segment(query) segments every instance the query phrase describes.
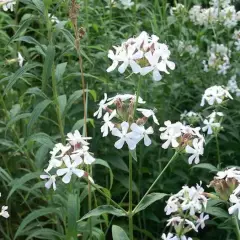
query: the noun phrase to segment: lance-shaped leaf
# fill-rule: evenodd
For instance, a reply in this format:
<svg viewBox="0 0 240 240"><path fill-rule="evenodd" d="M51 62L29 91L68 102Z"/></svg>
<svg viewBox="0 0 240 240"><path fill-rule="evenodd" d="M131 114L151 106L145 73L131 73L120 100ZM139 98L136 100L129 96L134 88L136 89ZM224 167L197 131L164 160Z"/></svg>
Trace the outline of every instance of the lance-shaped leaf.
<svg viewBox="0 0 240 240"><path fill-rule="evenodd" d="M78 221L78 222L86 219L90 217L99 216L103 214L111 214L118 217L125 216L127 215L120 209L118 209L110 205L103 205L101 206L100 206L92 210L86 214L79 220Z"/></svg>
<svg viewBox="0 0 240 240"><path fill-rule="evenodd" d="M133 211L134 214L143 210L155 202L159 200L160 200L168 194L160 193L152 193L148 195L145 198Z"/></svg>
<svg viewBox="0 0 240 240"><path fill-rule="evenodd" d="M112 227L112 236L113 240L129 240L129 239L126 233L121 227L114 225Z"/></svg>

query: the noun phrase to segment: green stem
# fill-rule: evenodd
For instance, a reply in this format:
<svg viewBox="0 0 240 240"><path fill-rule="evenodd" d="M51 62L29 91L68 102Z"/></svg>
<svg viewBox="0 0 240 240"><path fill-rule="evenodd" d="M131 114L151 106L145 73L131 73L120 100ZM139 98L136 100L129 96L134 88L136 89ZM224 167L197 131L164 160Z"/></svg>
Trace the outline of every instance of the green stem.
<svg viewBox="0 0 240 240"><path fill-rule="evenodd" d="M133 240L133 222L132 205L132 156L129 150L129 209L128 213L129 221L129 234L130 240Z"/></svg>
<svg viewBox="0 0 240 240"><path fill-rule="evenodd" d="M91 211L92 209L92 201L91 186L90 181L88 181L88 211ZM90 231L89 239L91 240L92 238L92 218L90 217L88 221L89 221L89 233ZM87 168L88 174L89 172L92 177L92 174L89 165Z"/></svg>
<svg viewBox="0 0 240 240"><path fill-rule="evenodd" d="M55 74L55 68L53 64L52 71L52 86L54 102L55 102L57 118L58 122L58 126L60 131L62 143L65 143L64 125L64 124L62 120L60 109L58 98L57 84Z"/></svg>
<svg viewBox="0 0 240 240"><path fill-rule="evenodd" d="M142 80L141 76L138 80L138 85L137 89L136 100L134 101L136 101L134 106L133 117L134 118L136 111L136 110L138 103L138 99L140 95L140 91Z"/></svg>
<svg viewBox="0 0 240 240"><path fill-rule="evenodd" d="M219 135L215 134L216 145L217 151L218 166L220 169L221 164L220 153L219 145L218 136Z"/></svg>
<svg viewBox="0 0 240 240"><path fill-rule="evenodd" d="M240 231L239 226L238 219L236 215L233 216L233 221L235 225L236 229L235 227L235 231L237 236L237 240L240 240Z"/></svg>
<svg viewBox="0 0 240 240"><path fill-rule="evenodd" d="M179 153L176 151L175 153L164 168L158 176L150 187L140 201L134 209L133 211L133 215L134 215L139 206L144 200L149 193L155 185L166 170L170 165L177 157Z"/></svg>
<svg viewBox="0 0 240 240"><path fill-rule="evenodd" d="M129 214L117 203L113 200L106 194L99 189L98 186L91 182L90 181L91 186L93 186L96 190L98 192L103 196L107 198L114 206L120 209L127 215Z"/></svg>

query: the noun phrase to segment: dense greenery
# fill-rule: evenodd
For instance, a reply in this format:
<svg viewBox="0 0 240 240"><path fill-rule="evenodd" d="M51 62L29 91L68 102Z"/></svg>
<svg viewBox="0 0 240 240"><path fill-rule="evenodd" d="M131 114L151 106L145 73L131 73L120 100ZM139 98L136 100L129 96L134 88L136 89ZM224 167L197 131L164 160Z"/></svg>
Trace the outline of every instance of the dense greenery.
<svg viewBox="0 0 240 240"><path fill-rule="evenodd" d="M232 35L234 30L217 25L199 26L189 21L188 10L195 4L201 2L192 0L181 1L186 9L179 15L170 15L170 9L174 1L161 0L136 0L134 6L130 9L119 8L107 0L78 0L80 7L77 11L77 17L80 39L74 28L74 18L70 0L21 0L16 3L13 12L0 10L0 57L0 88L0 190L1 194L0 205L8 205L10 217L6 219L0 218L0 239L112 239L112 229L119 235L123 228L128 233L128 223L127 218L106 213L79 221L90 210L102 205L111 205L109 199L103 196L83 179L79 179L68 185L60 183L55 191L45 189L44 183L39 177L49 160L49 153L57 142L65 143L66 134L77 129L84 133L84 105L83 98L86 94L87 135L92 137L90 148L97 160L91 167L92 176L99 189L125 209L128 210L128 149L125 147L120 150L114 148L115 137L110 136L103 138L100 131L102 121L92 117L97 108L97 104L105 93L112 97L118 93L128 93L135 94L140 76L130 73L121 74L116 70L110 73L105 72L112 62L106 55L113 45L120 45L122 41L137 35L142 31L159 36L161 42L167 44L171 52L171 59L176 65L176 69L168 74L163 74L163 79L158 82L153 81L151 74L142 77L142 86L139 94L146 102L148 108L156 109L156 115L162 127L165 120L178 121L184 110L202 112L201 99L205 89L214 85L227 85L230 78L236 74L239 81L240 65L240 52L235 50ZM240 98L233 95L234 99L229 101L219 109L226 114L218 137L220 153L218 151L215 137L211 138L205 149L199 165L189 165L185 153L172 163L154 187L153 192L169 194L178 192L185 184L191 186L202 181L207 192L214 192L206 187L214 177L215 172L229 166L238 166L240 157ZM162 170L174 153L173 149L166 150L161 147L162 141L159 137L159 126L154 125L154 133L151 146L145 147L141 142L136 150L137 161L133 160L133 206L136 205ZM168 218L164 212L167 196L134 216L134 239L161 239ZM226 206L212 213L205 229L191 235L195 239L210 239L225 240L236 239ZM208 59L207 52L212 42L224 45L232 49L231 66L226 75L219 75L214 69L204 73L202 61ZM179 40L198 47L199 51L195 55L179 51ZM19 67L16 59L19 51L25 59L23 67ZM59 24L51 21L53 15L60 19ZM81 60L85 84L85 91L82 84ZM211 113L208 108L202 115L206 116ZM201 1L202 6L209 6L207 1ZM80 48L76 47L80 41Z"/></svg>

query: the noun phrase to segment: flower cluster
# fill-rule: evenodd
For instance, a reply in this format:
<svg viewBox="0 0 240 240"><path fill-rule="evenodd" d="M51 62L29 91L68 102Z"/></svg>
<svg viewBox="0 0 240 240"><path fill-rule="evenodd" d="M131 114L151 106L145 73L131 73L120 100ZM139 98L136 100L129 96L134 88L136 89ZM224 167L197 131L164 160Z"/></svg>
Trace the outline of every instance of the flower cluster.
<svg viewBox="0 0 240 240"><path fill-rule="evenodd" d="M226 47L222 44L218 44L212 43L212 44L209 50L208 51L208 60L203 60L204 70L206 72L208 72L210 67L210 69L212 69L216 70L218 74L220 74L225 75L230 67L230 59L231 51Z"/></svg>
<svg viewBox="0 0 240 240"><path fill-rule="evenodd" d="M5 217L3 218L8 218L10 216L7 210L8 210L8 206L2 206L2 208L0 212L0 216ZM0 192L0 196L1 198L1 194Z"/></svg>
<svg viewBox="0 0 240 240"><path fill-rule="evenodd" d="M218 133L218 132L221 128L221 120L218 118L221 118L225 115L221 112L217 112L213 111L210 115L206 117L206 118L203 122L203 124L206 126L202 127L202 129L203 132L207 132L208 135L211 135L213 133Z"/></svg>
<svg viewBox="0 0 240 240"><path fill-rule="evenodd" d="M170 14L173 15L177 16L178 15L182 15L182 14L185 10L185 6L182 4L178 3L174 6L176 7L171 7L170 10Z"/></svg>
<svg viewBox="0 0 240 240"><path fill-rule="evenodd" d="M59 143L55 145L52 151L50 151L51 157L49 161L48 167L44 170L45 174L41 175L40 178L47 180L45 186L48 190L52 186L55 191L56 189L56 178L63 176L62 181L67 185L71 180L73 174L80 178L83 177L87 177L89 181L93 182L92 178L83 169L85 165L89 165L93 163L95 159L89 151L89 143L86 141L91 139L91 137L82 137L78 130L73 133L67 133L67 139L68 143L65 145Z"/></svg>
<svg viewBox="0 0 240 240"><path fill-rule="evenodd" d="M238 98L240 95L240 90L239 88L236 80L237 76L235 75L231 77L228 82L227 87L228 91L232 92L230 93L235 93Z"/></svg>
<svg viewBox="0 0 240 240"><path fill-rule="evenodd" d="M2 7L4 11L9 11L7 10L13 11L13 8L16 3L16 1L14 0L0 0L0 7L2 4Z"/></svg>
<svg viewBox="0 0 240 240"><path fill-rule="evenodd" d="M163 148L166 149L171 145L173 148L177 148L179 152L180 151L184 151L185 149L185 152L191 154L191 155L188 160L189 164L192 164L194 161L196 165L200 162L199 155L203 155L204 149L204 143L205 141L203 136L200 132L200 127L193 128L189 126L183 125L181 122L171 123L171 121L164 121L165 127L160 127L159 131L163 132L161 133L160 138L165 141L162 145Z"/></svg>
<svg viewBox="0 0 240 240"><path fill-rule="evenodd" d="M191 111L188 112L186 109L180 116L180 120L183 120L184 125L186 125L186 121L191 124L193 124L199 122L202 118L201 114L199 113L198 113Z"/></svg>
<svg viewBox="0 0 240 240"><path fill-rule="evenodd" d="M199 51L199 50L198 46L194 46L191 41L185 41L187 42L179 41L174 41L178 52L180 55L181 56L186 53L187 53L192 57L194 57Z"/></svg>
<svg viewBox="0 0 240 240"><path fill-rule="evenodd" d="M224 100L230 98L228 99L233 99L228 90L221 86L215 86L217 85L210 87L206 89L202 97L202 98L200 106L204 106L206 101L210 106L211 106L215 104L221 104Z"/></svg>
<svg viewBox="0 0 240 240"><path fill-rule="evenodd" d="M196 187L192 187L184 186L178 193L173 195L168 199L167 204L164 210L166 213L166 215L172 215L168 222L167 226L171 226L175 230L175 234L171 233L161 235L163 240L181 240L186 239L190 240L192 238L188 238L184 235L192 230L198 232L199 226L202 230L205 226L205 221L209 219L209 215L204 215L204 211L206 207L208 199L204 196L204 190L201 186L197 184Z"/></svg>
<svg viewBox="0 0 240 240"><path fill-rule="evenodd" d="M113 50L109 50L108 56L113 62L111 66L107 70L107 72L111 72L117 68L120 73L124 73L129 65L133 73L138 74L145 75L151 72L153 73L153 80L158 81L162 79L160 72L164 72L169 74L167 67L171 69L171 70L175 69L175 64L171 61L168 60L171 54L166 44L160 43L158 42L159 38L155 35L149 36L146 32L142 32L139 36L131 38L121 44L121 46L113 46L115 53Z"/></svg>
<svg viewBox="0 0 240 240"><path fill-rule="evenodd" d="M119 139L114 145L117 149L121 149L125 142L131 150L135 149L137 145L143 138L145 146L149 146L151 144L151 140L148 135L150 135L154 132L152 127L145 128L145 125L148 119L148 118L152 117L154 122L157 124L159 124L154 112L154 110L150 109L137 108L136 107L137 104L143 104L145 103L141 97L138 97L138 101L136 101L136 95L126 94L119 94L114 97L108 98L106 92L104 99L100 101L98 110L94 114L97 118L101 118L103 116L104 123L101 128L101 131L104 137L106 137L110 131L112 135L119 137ZM141 117L135 119L134 112L135 108L136 108L136 114L141 114ZM103 115L103 111L105 111L104 117Z"/></svg>
<svg viewBox="0 0 240 240"><path fill-rule="evenodd" d="M231 5L230 6L230 1L223 1L215 0L210 2L211 6L211 7L207 8L203 8L199 5L196 5L191 8L189 12L189 17L192 22L196 25L204 26L208 26L220 24L226 27L226 28L230 28L235 27L240 19L240 12L236 12L235 6Z"/></svg>
<svg viewBox="0 0 240 240"><path fill-rule="evenodd" d="M215 187L214 188L219 197L225 201L229 201L231 205L228 210L229 214L231 215L236 212L238 211L238 218L240 221L240 195L239 197L240 191L240 169L235 168L237 167L234 167L218 172L216 177L214 177L214 179L210 184L209 186Z"/></svg>

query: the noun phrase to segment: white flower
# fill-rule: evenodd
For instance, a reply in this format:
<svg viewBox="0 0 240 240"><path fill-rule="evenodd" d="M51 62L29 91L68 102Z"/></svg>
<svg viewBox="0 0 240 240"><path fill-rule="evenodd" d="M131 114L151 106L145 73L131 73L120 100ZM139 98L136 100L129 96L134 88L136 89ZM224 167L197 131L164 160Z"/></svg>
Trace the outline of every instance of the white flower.
<svg viewBox="0 0 240 240"><path fill-rule="evenodd" d="M169 147L170 143L174 149L175 148L179 146L179 143L177 142L177 138L181 136L181 129L183 125L179 122L173 124L169 121L165 121L164 123L166 127L160 127L159 131L164 131L166 132L162 133L161 132L160 139L167 141L161 146L165 149L166 149Z"/></svg>
<svg viewBox="0 0 240 240"><path fill-rule="evenodd" d="M207 101L209 105L212 105L216 103L219 104L221 104L224 99L224 98L228 98L233 99L229 92L227 90L220 86L213 86L205 90L205 92L202 98L201 104L199 105L203 106L205 105L205 101Z"/></svg>
<svg viewBox="0 0 240 240"><path fill-rule="evenodd" d="M192 154L188 159L188 163L190 164L194 163L192 162L194 161L196 165L197 164L200 162L199 156L204 154L203 153L204 149L203 148L203 144L201 140L199 142L197 138L195 138L192 143L193 147L192 147L188 145L187 145L185 149L187 153Z"/></svg>
<svg viewBox="0 0 240 240"><path fill-rule="evenodd" d="M108 134L108 128L111 132L114 127L114 125L111 121L113 117L114 118L116 115L116 110L114 110L110 115L109 112L106 112L103 118L104 122L105 122L101 127L101 132L103 133L103 137L106 137Z"/></svg>
<svg viewBox="0 0 240 240"><path fill-rule="evenodd" d="M205 215L204 217L204 213L201 213L198 219L197 218L197 223L196 228L198 229L200 226L202 230L205 226L205 221L209 219L209 215Z"/></svg>
<svg viewBox="0 0 240 240"><path fill-rule="evenodd" d="M75 161L78 161L80 165L83 161L86 164L92 164L95 160L95 159L89 152L89 147L87 146L81 146L83 147L75 151L71 154L71 159Z"/></svg>
<svg viewBox="0 0 240 240"><path fill-rule="evenodd" d="M202 127L202 131L205 132L207 131L207 135L208 133L209 135L213 133L213 128L220 128L220 123L214 123L214 119L212 118L208 119L210 120L205 119L203 122L206 126Z"/></svg>
<svg viewBox="0 0 240 240"><path fill-rule="evenodd" d="M135 123L132 123L130 129L131 127L132 133L133 134L135 134L136 138L139 138L139 142L143 137L145 146L149 146L151 144L151 140L148 135L153 134L154 132L152 127L150 127L147 129L144 128L144 126L140 126Z"/></svg>
<svg viewBox="0 0 240 240"><path fill-rule="evenodd" d="M2 6L4 11L8 11L10 8L10 11L13 11L13 8L16 3L16 1L12 0L2 0L0 3L3 2L3 6Z"/></svg>
<svg viewBox="0 0 240 240"><path fill-rule="evenodd" d="M143 53L142 51L138 51L135 53L134 53L136 50L136 46L130 45L129 45L124 53L121 57L121 59L123 62L118 69L118 70L121 74L125 72L129 64L132 70L135 74L140 72L141 70L141 69L140 65L135 61L142 58L143 57Z"/></svg>
<svg viewBox="0 0 240 240"><path fill-rule="evenodd" d="M66 153L67 151L71 149L71 147L68 143L65 147L62 143L59 143L55 144L55 145L52 151L50 151L51 157L52 158L56 158L63 157ZM58 151L61 151L61 154L59 155L56 154L60 152Z"/></svg>
<svg viewBox="0 0 240 240"><path fill-rule="evenodd" d="M1 209L0 216L1 216L5 218L8 218L10 216L7 210L8 210L8 206L2 206L2 211Z"/></svg>
<svg viewBox="0 0 240 240"><path fill-rule="evenodd" d="M135 3L130 0L120 0L121 4L123 5L125 9L130 8L134 5L134 4Z"/></svg>
<svg viewBox="0 0 240 240"><path fill-rule="evenodd" d="M228 210L228 211L231 216L234 212L238 211L238 218L240 221L240 200L237 196L232 194L233 195L230 195L229 201L233 204Z"/></svg>
<svg viewBox="0 0 240 240"><path fill-rule="evenodd" d="M128 134L129 126L128 122L122 122L121 125L121 131L118 130L120 129L114 128L112 130L112 135L116 136L120 138L114 145L117 149L121 149L123 146L125 142L126 142L130 150L131 148L131 150L135 149L138 139L134 139L132 138L132 134L130 131Z"/></svg>
<svg viewBox="0 0 240 240"><path fill-rule="evenodd" d="M55 192L56 188L56 175L44 174L45 175L40 175L40 178L43 179L47 179L49 180L45 183L45 187L48 189L50 189L50 188L52 185Z"/></svg>
<svg viewBox="0 0 240 240"><path fill-rule="evenodd" d="M84 140L89 140L93 138L89 137L82 137L79 131L77 130L76 129L72 135L72 133L68 133L67 136L68 138L67 139L71 145L75 147L78 144L85 145L89 145L89 143Z"/></svg>
<svg viewBox="0 0 240 240"><path fill-rule="evenodd" d="M162 239L163 240L174 240L173 236L174 237L175 236L171 233L168 233L167 236L164 232L161 237Z"/></svg>
<svg viewBox="0 0 240 240"><path fill-rule="evenodd" d="M215 119L217 117L215 116L220 116L221 117L225 115L221 112L217 112L213 111L208 117L207 115L207 118L211 118Z"/></svg>
<svg viewBox="0 0 240 240"><path fill-rule="evenodd" d="M84 176L84 171L80 169L76 168L82 163L77 159L73 162L71 162L70 157L67 155L63 157L63 160L66 166L66 168L58 169L56 173L57 173L58 176L65 176L62 179L62 181L66 184L68 184L70 182L72 175L73 174L74 174L80 178L83 176Z"/></svg>
<svg viewBox="0 0 240 240"><path fill-rule="evenodd" d="M177 203L178 203L178 199L174 197L170 197L167 202L167 204L165 208L164 209L165 213L166 211L166 215L169 215L175 212L177 212L179 207Z"/></svg>
<svg viewBox="0 0 240 240"><path fill-rule="evenodd" d="M102 113L104 109L105 110L107 106L106 102L107 100L107 95L108 94L104 93L104 99L100 101L98 105L99 105L99 109L94 113L94 118L96 115L98 119L102 117Z"/></svg>
<svg viewBox="0 0 240 240"><path fill-rule="evenodd" d="M234 178L238 180L239 182L240 180L240 172L238 169L237 171L235 167L232 168L230 168L223 171L220 171L218 172L216 177L214 178L219 179L225 179L226 177L226 180L230 178Z"/></svg>
<svg viewBox="0 0 240 240"><path fill-rule="evenodd" d="M149 109L147 109L137 108L137 111L141 112L145 117L149 118L151 115L153 117L153 121L158 125L159 125L159 123L153 110Z"/></svg>
<svg viewBox="0 0 240 240"><path fill-rule="evenodd" d="M128 94L117 94L117 95L108 99L109 103L108 101L107 105L111 105L115 102L119 100L123 102L129 100L135 103L136 101L136 95ZM138 103L140 104L144 104L146 102L144 101L143 100L139 95L138 99Z"/></svg>
<svg viewBox="0 0 240 240"><path fill-rule="evenodd" d="M178 215L177 217L173 217L170 219L166 221L168 222L166 226L168 226L172 225L173 226L178 225L178 224L183 222L185 220L180 217Z"/></svg>
<svg viewBox="0 0 240 240"><path fill-rule="evenodd" d="M58 18L56 16L52 15L49 13L48 14L49 19L50 18L52 23L57 23L58 24L60 22Z"/></svg>
<svg viewBox="0 0 240 240"><path fill-rule="evenodd" d="M18 58L19 66L22 67L23 65L24 58L22 56L20 52L18 52Z"/></svg>
<svg viewBox="0 0 240 240"><path fill-rule="evenodd" d="M62 164L62 160L59 160L55 158L51 158L49 162L49 164L46 170L45 168L44 170L47 174L52 168L57 168L61 166Z"/></svg>

